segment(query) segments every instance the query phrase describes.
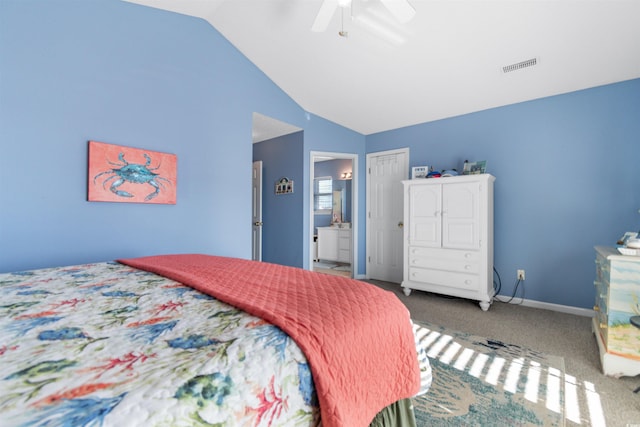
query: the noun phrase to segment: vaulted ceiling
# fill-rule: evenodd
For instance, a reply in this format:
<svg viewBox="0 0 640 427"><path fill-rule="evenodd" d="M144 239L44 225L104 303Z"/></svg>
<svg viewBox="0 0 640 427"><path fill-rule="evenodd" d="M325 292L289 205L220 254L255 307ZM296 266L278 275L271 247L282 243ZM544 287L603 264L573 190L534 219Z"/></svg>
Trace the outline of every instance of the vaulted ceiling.
<svg viewBox="0 0 640 427"><path fill-rule="evenodd" d="M323 0L127 0L135 3L204 18L305 110L365 135L464 114L640 77L640 1L538 0L408 0L417 13L408 23L400 24L378 0L353 0L350 9L337 8L325 32L312 32L311 28ZM505 72L504 68L530 60L536 64ZM347 31L348 37L340 37L339 31Z"/></svg>

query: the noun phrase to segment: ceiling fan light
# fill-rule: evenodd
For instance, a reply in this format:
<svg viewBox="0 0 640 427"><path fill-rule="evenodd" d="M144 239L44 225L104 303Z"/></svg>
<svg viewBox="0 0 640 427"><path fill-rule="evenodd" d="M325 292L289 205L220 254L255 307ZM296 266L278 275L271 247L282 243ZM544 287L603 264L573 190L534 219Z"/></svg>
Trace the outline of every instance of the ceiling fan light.
<svg viewBox="0 0 640 427"><path fill-rule="evenodd" d="M355 17L354 22L369 31L373 34L394 45L398 46L403 44L406 42L406 38L386 25L366 15L363 15Z"/></svg>
<svg viewBox="0 0 640 427"><path fill-rule="evenodd" d="M383 4L394 16L398 21L402 23L406 23L410 21L414 16L416 12L412 5L406 0L380 0Z"/></svg>

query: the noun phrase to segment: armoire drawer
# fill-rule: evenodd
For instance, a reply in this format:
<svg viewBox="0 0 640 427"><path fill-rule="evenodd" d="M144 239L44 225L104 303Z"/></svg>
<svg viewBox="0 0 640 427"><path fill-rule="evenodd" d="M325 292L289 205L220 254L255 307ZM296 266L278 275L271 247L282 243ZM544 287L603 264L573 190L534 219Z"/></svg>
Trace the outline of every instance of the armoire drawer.
<svg viewBox="0 0 640 427"><path fill-rule="evenodd" d="M412 281L432 284L467 290L478 290L480 279L478 275L459 273L434 269L409 267L409 280Z"/></svg>
<svg viewBox="0 0 640 427"><path fill-rule="evenodd" d="M473 251L457 250L448 250L425 248L413 246L409 248L409 260L408 258L409 267L417 267L473 274L478 274L480 270L480 257L478 253Z"/></svg>

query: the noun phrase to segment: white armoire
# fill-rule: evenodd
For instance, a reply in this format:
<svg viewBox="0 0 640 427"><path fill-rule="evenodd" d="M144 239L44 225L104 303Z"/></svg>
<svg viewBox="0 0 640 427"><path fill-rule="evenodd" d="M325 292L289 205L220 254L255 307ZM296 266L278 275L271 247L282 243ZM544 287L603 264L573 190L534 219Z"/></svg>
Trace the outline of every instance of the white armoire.
<svg viewBox="0 0 640 427"><path fill-rule="evenodd" d="M404 191L404 258L402 286L406 295L410 295L412 289L420 290L460 297L478 301L483 311L488 310L493 299L493 187L495 177L488 174L408 180L403 181Z"/></svg>

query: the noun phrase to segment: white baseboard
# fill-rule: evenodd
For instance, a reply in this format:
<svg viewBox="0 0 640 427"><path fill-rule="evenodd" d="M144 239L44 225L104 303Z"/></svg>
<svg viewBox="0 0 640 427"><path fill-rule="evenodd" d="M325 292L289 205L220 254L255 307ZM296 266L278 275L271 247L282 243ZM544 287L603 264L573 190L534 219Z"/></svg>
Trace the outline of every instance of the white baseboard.
<svg viewBox="0 0 640 427"><path fill-rule="evenodd" d="M592 309L588 309L571 306L562 305L520 298L514 298L509 304L516 304L528 307L543 309L564 313L587 317L594 317L595 313ZM511 297L506 295L497 295L500 300L504 302L508 301ZM359 274L355 276L356 279L365 280L369 278L365 275Z"/></svg>
<svg viewBox="0 0 640 427"><path fill-rule="evenodd" d="M588 309L570 306L562 305L519 298L515 298L510 302L513 304L517 304L528 307L544 309L559 312L581 316L588 317L593 317L595 312L591 309ZM500 300L505 301L509 299L509 296L499 295Z"/></svg>

